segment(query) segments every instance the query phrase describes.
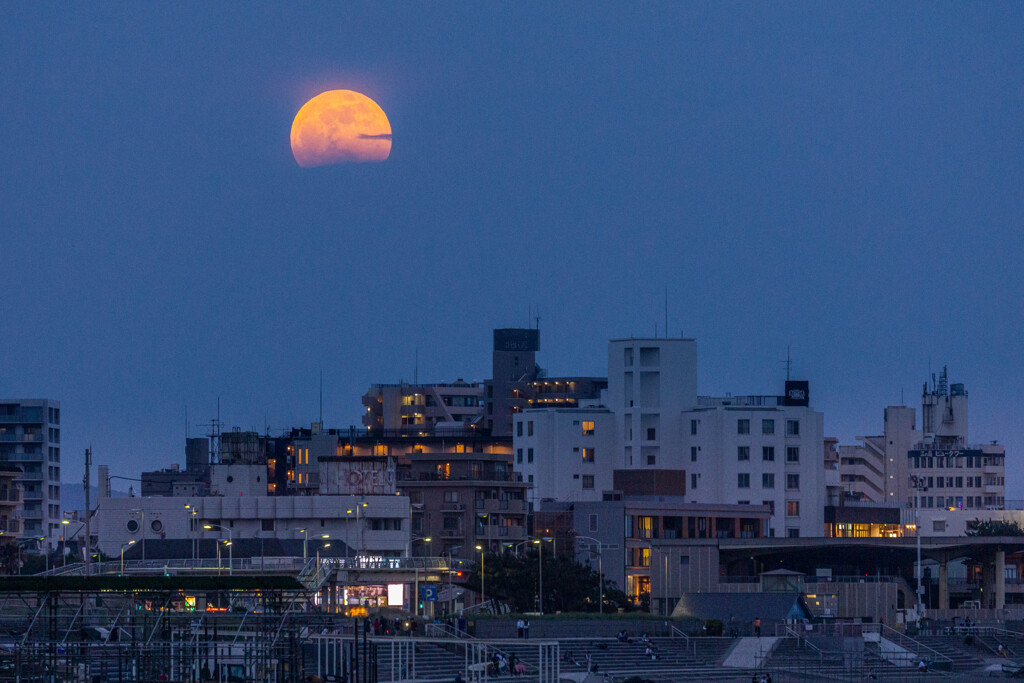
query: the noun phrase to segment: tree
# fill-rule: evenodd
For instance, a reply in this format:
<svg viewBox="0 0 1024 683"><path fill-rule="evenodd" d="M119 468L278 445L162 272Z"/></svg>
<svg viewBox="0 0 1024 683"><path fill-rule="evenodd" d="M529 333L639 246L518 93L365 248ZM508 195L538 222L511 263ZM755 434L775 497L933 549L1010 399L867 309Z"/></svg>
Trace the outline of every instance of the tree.
<svg viewBox="0 0 1024 683"><path fill-rule="evenodd" d="M572 558L545 553L542 558L543 570L544 612L599 612L599 574L589 565L584 565ZM537 592L540 584L538 554L529 548L523 556L517 556L511 552L487 555L484 562L485 598L504 602L515 612L527 612L538 610ZM629 609L634 608L623 592L605 582L604 595L604 612L613 612L620 608ZM480 581L479 564L475 564L465 584L469 589L479 589Z"/></svg>
<svg viewBox="0 0 1024 683"><path fill-rule="evenodd" d="M1024 530L1018 522L997 519L989 520L984 520L976 519L967 523L966 535L972 537L1024 536Z"/></svg>

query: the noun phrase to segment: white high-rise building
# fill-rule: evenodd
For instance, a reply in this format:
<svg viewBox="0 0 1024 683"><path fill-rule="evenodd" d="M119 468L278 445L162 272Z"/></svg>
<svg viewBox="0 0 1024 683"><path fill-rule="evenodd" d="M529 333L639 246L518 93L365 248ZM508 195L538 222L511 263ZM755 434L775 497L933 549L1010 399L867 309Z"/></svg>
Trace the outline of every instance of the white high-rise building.
<svg viewBox="0 0 1024 683"><path fill-rule="evenodd" d="M60 430L60 405L58 401L47 399L0 399L0 461L17 465L24 471L20 479L23 490L23 538L44 538L53 547L60 534L62 512L60 502Z"/></svg>
<svg viewBox="0 0 1024 683"><path fill-rule="evenodd" d="M824 414L808 407L806 383L801 383L804 400L795 400L782 396L699 397L699 407L681 414L685 437L683 468L688 472L687 502L698 503L767 505L770 509L769 536L816 537L823 535L827 487L824 463Z"/></svg>
<svg viewBox="0 0 1024 683"><path fill-rule="evenodd" d="M680 461L683 444L680 414L697 405L697 348L694 339L635 338L612 340L608 347L608 407L616 417L616 435L621 448L615 468L670 468Z"/></svg>
<svg viewBox="0 0 1024 683"><path fill-rule="evenodd" d="M824 512L829 487L837 484L834 478L826 481L824 415L809 407L807 382L787 382L785 395L714 398L697 396L697 343L691 339L641 338L609 341L608 389L597 407L528 410L516 416L514 436L515 467L533 484L533 506L544 501L597 501L614 487L614 470L640 470L686 472L684 487L682 477L662 477L660 481L670 494L684 496L687 503L768 505L772 511L768 529L771 535L813 537L825 535Z"/></svg>
<svg viewBox="0 0 1024 683"><path fill-rule="evenodd" d="M513 440L514 467L532 487L528 490L528 498L535 510L543 500L566 501L600 501L604 492L613 488L613 471L616 465L615 415L605 407L594 407L530 409L514 416Z"/></svg>
<svg viewBox="0 0 1024 683"><path fill-rule="evenodd" d="M859 437L860 445L840 447L840 471L843 489L851 497L903 507L918 505L923 509L969 510L1002 509L1005 504L1005 448L997 442L970 445L968 430L968 395L963 383L949 384L947 370L941 372L922 388L922 429L916 429L914 409L906 406L890 406L885 409L883 435Z"/></svg>

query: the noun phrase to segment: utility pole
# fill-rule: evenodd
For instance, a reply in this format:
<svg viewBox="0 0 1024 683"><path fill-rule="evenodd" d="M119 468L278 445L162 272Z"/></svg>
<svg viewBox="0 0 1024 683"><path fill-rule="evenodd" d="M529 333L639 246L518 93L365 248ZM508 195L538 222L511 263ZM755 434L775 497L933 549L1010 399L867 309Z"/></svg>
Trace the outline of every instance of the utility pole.
<svg viewBox="0 0 1024 683"><path fill-rule="evenodd" d="M86 535L85 544L85 568L87 577L91 574L91 516L90 493L91 483L90 479L91 461L91 447L85 450L85 473L84 478L85 500L85 531Z"/></svg>

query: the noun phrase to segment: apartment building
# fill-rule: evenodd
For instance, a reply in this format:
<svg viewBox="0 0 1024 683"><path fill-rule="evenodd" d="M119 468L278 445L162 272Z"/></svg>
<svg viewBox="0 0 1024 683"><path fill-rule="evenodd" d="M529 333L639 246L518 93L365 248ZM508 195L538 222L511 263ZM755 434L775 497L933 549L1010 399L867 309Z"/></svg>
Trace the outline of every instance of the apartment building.
<svg viewBox="0 0 1024 683"><path fill-rule="evenodd" d="M607 407L593 407L530 409L516 415L514 422L513 450L515 458L514 467L532 487L529 491L529 499L533 510L539 509L541 501L601 501L603 491L612 489L613 465L618 462L615 447L615 416Z"/></svg>
<svg viewBox="0 0 1024 683"><path fill-rule="evenodd" d="M361 423L370 431L420 433L432 433L438 429L461 429L471 424L477 424L484 413L484 385L480 382L466 382L460 379L452 383L424 384L375 384L362 396L362 403L366 410Z"/></svg>
<svg viewBox="0 0 1024 683"><path fill-rule="evenodd" d="M819 537L825 534L825 507L828 500L828 487L838 485L837 477L826 479L824 415L810 407L808 383L789 381L784 395L716 397L699 397L698 407L682 413L683 446L666 465L688 472L687 500L696 503L720 503L767 506L770 512L768 536Z"/></svg>
<svg viewBox="0 0 1024 683"><path fill-rule="evenodd" d="M46 538L45 542L54 548L60 533L62 512L60 507L61 427L60 402L49 399L0 399L0 462L18 466L22 471L21 479L23 502L23 513L22 533L27 538Z"/></svg>
<svg viewBox="0 0 1024 683"><path fill-rule="evenodd" d="M917 428L914 407L890 406L884 410L883 435L858 437L859 445L839 446L841 483L846 493L855 498L898 506L919 506L923 509L952 509L973 510L1002 509L1005 504L1005 448L997 442L970 444L968 429L968 394L963 383L948 383L948 370L944 369L923 386L921 401L921 429Z"/></svg>
<svg viewBox="0 0 1024 683"><path fill-rule="evenodd" d="M434 556L449 555L453 557L473 558L478 545L497 551L508 544L520 542L528 536L528 511L526 497L529 486L514 469L511 457L507 454L487 453L447 453L422 452L409 454L399 459L397 470L397 489L411 501L412 555L417 556Z"/></svg>
<svg viewBox="0 0 1024 683"><path fill-rule="evenodd" d="M666 461L676 460L683 447L683 432L679 414L697 405L697 347L694 339L632 338L609 341L608 348L608 383L607 406L615 416L616 450L614 468L648 467L653 468L669 467Z"/></svg>

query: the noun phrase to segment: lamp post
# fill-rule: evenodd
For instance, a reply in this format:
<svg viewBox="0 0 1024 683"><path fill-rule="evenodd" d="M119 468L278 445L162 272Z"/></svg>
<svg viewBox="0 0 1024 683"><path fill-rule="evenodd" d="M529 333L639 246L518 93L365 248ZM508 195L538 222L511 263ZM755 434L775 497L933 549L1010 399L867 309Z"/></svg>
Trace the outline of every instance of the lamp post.
<svg viewBox="0 0 1024 683"><path fill-rule="evenodd" d="M543 538L534 540L533 542L538 545L539 553L538 557L539 565L539 581L538 604L538 610L542 616L543 614L543 572L542 551L543 545L542 541L555 541L555 539L551 537L541 537ZM554 544L555 551L557 554L557 546Z"/></svg>
<svg viewBox="0 0 1024 683"><path fill-rule="evenodd" d="M61 524L62 524L61 541L61 566L66 565L66 536L65 532L67 527L70 523L70 521L66 519L62 519Z"/></svg>
<svg viewBox="0 0 1024 683"><path fill-rule="evenodd" d="M481 580L481 612L483 609L483 605L485 601L485 587L484 572L485 568L484 551L484 547L477 544L476 548L481 554L480 572Z"/></svg>
<svg viewBox="0 0 1024 683"><path fill-rule="evenodd" d="M357 527L358 539L358 545L356 549L356 556L358 557L362 547L362 527L360 524L361 508L367 507L368 503L364 502L360 502L353 506L353 508L346 509L346 514L355 514ZM351 546L349 539L349 534L346 534L346 546Z"/></svg>
<svg viewBox="0 0 1024 683"><path fill-rule="evenodd" d="M144 522L145 513L144 509L138 508L130 510L131 513L138 513L140 516L140 523L142 534L141 542L142 544L142 559L144 563L146 559L145 530L145 520Z"/></svg>
<svg viewBox="0 0 1024 683"><path fill-rule="evenodd" d="M120 572L119 576L123 576L124 572L124 552L125 548L129 547L135 544L134 539L121 545L120 558Z"/></svg>
<svg viewBox="0 0 1024 683"><path fill-rule="evenodd" d="M196 519L198 511L195 505L185 504L185 508L190 511L191 518L190 521L190 530L192 533L192 546L193 562L197 561L198 553L198 527Z"/></svg>
<svg viewBox="0 0 1024 683"><path fill-rule="evenodd" d="M597 544L597 550L595 551L588 549L590 553L596 552L599 562L599 614L603 614L603 571L602 548L601 542L597 538L579 535L575 538L591 541Z"/></svg>
<svg viewBox="0 0 1024 683"><path fill-rule="evenodd" d="M304 564L308 561L308 530L304 528L299 530L304 535L303 554L303 560Z"/></svg>
<svg viewBox="0 0 1024 683"><path fill-rule="evenodd" d="M214 524L204 524L203 528L207 530L218 529L228 532L228 541L226 544L229 548L229 575L233 575L233 547L232 549L233 542L232 531L230 528ZM145 546L143 544L143 551L145 550Z"/></svg>

